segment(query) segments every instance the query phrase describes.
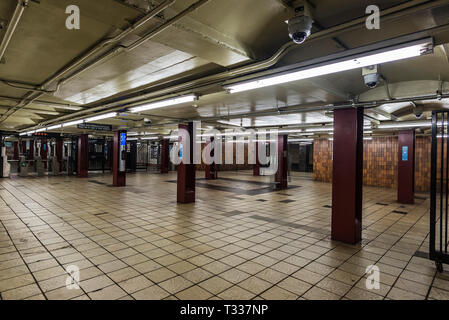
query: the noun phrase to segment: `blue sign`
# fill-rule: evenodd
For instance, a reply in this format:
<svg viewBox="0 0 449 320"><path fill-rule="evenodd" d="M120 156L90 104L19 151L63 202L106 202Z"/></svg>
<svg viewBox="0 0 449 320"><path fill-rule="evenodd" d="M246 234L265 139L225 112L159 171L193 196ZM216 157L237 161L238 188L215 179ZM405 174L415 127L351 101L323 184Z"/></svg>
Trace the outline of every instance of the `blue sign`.
<svg viewBox="0 0 449 320"><path fill-rule="evenodd" d="M120 146L126 146L126 133L120 133Z"/></svg>
<svg viewBox="0 0 449 320"><path fill-rule="evenodd" d="M402 149L402 161L408 161L408 146L403 146Z"/></svg>
<svg viewBox="0 0 449 320"><path fill-rule="evenodd" d="M180 143L179 154L180 159L184 158L183 157L183 145L181 144Z"/></svg>

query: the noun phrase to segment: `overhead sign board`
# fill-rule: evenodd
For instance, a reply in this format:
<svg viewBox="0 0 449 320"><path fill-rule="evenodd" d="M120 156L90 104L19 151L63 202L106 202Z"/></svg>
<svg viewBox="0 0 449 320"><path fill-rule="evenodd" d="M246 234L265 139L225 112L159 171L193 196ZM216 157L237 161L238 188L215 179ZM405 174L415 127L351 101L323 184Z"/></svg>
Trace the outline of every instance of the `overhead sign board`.
<svg viewBox="0 0 449 320"><path fill-rule="evenodd" d="M102 131L112 131L112 127L111 125L107 125L90 123L80 123L82 124L78 124L77 127L79 129L87 130Z"/></svg>

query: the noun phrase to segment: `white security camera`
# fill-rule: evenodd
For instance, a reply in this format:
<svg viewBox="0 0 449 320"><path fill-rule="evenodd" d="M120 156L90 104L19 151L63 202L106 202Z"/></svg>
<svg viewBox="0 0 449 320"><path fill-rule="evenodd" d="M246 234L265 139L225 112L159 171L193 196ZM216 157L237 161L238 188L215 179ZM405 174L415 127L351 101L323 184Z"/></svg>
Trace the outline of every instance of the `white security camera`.
<svg viewBox="0 0 449 320"><path fill-rule="evenodd" d="M364 67L362 70L362 77L363 75L365 85L369 88L372 89L376 88L379 83L380 74L378 72L378 66L376 65L372 65L374 66Z"/></svg>
<svg viewBox="0 0 449 320"><path fill-rule="evenodd" d="M300 44L304 43L307 38L311 35L313 20L310 6L307 1L298 1L294 3L294 8L295 16L287 21L288 27L289 36L296 44Z"/></svg>

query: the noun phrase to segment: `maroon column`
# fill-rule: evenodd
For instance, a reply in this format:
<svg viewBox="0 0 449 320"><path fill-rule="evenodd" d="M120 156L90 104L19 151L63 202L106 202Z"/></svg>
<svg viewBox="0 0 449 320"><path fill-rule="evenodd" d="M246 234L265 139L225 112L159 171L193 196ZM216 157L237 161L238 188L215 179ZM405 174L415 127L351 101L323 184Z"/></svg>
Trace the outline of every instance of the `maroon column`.
<svg viewBox="0 0 449 320"><path fill-rule="evenodd" d="M26 144L26 140L23 140L21 141L22 145L22 154L23 154L27 151Z"/></svg>
<svg viewBox="0 0 449 320"><path fill-rule="evenodd" d="M217 172L216 168L217 168L215 161L216 160L213 160L213 161L210 165L206 164L205 167L205 176L206 180L216 180L217 178ZM212 136L209 141L208 139L206 142L206 146L207 146L212 143L213 143L214 139ZM211 153L211 157L214 159L215 153L215 150L212 150Z"/></svg>
<svg viewBox="0 0 449 320"><path fill-rule="evenodd" d="M351 244L355 244L361 241L362 225L362 194L363 172L363 134L364 112L362 108L349 108L334 110L333 165L332 192L332 239Z"/></svg>
<svg viewBox="0 0 449 320"><path fill-rule="evenodd" d="M113 187L122 187L126 185L126 131L121 130L114 132L113 147ZM124 134L124 136L121 135Z"/></svg>
<svg viewBox="0 0 449 320"><path fill-rule="evenodd" d="M88 134L83 134L78 137L78 153L77 172L77 176L81 178L87 178L88 176Z"/></svg>
<svg viewBox="0 0 449 320"><path fill-rule="evenodd" d="M161 163L160 167L161 171L161 174L165 174L169 172L169 141L168 139L165 139L161 140L160 148L161 156Z"/></svg>
<svg viewBox="0 0 449 320"><path fill-rule="evenodd" d="M47 160L46 162L48 155L48 146L47 139L42 139L41 142L41 148L40 155L42 160L44 164L44 167L46 170L47 166Z"/></svg>
<svg viewBox="0 0 449 320"><path fill-rule="evenodd" d="M56 138L55 154L56 158L59 163L59 167L58 172L60 172L62 171L62 167L63 149L63 139L59 138L57 140Z"/></svg>
<svg viewBox="0 0 449 320"><path fill-rule="evenodd" d="M34 140L30 140L29 156L29 160L34 160ZM33 165L34 163L35 162L30 162L30 165Z"/></svg>
<svg viewBox="0 0 449 320"><path fill-rule="evenodd" d="M194 125L192 121L188 124L179 124L180 134L179 141L181 141L182 129L188 132L190 136L188 140L186 136L182 139L183 143L183 149L182 159L185 160L186 156L185 150L190 146L190 160L189 164L185 164L184 161L181 161L177 168L177 203L191 203L195 202L195 164L193 164L193 139Z"/></svg>
<svg viewBox="0 0 449 320"><path fill-rule="evenodd" d="M408 204L414 204L414 180L415 158L414 154L415 148L415 130L405 130L399 132L398 139L399 154L398 155L398 192L397 197L399 203Z"/></svg>
<svg viewBox="0 0 449 320"><path fill-rule="evenodd" d="M13 160L18 160L19 158L19 142L17 141L15 141L13 147L14 149Z"/></svg>
<svg viewBox="0 0 449 320"><path fill-rule="evenodd" d="M287 189L288 185L288 135L278 135L278 144L277 148L278 148L277 154L278 158L278 169L275 176L276 186L277 189Z"/></svg>
<svg viewBox="0 0 449 320"><path fill-rule="evenodd" d="M259 147L259 143L257 141L255 144L256 163L253 166L253 176L260 176L260 165L258 151Z"/></svg>

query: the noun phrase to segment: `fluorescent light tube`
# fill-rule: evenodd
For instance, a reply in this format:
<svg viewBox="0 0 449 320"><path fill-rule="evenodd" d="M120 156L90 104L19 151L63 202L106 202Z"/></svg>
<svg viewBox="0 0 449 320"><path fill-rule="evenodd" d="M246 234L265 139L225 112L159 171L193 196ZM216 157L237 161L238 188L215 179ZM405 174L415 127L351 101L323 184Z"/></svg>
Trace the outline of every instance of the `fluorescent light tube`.
<svg viewBox="0 0 449 320"><path fill-rule="evenodd" d="M63 126L60 124L56 125L48 127L47 126L47 130L50 130L59 129Z"/></svg>
<svg viewBox="0 0 449 320"><path fill-rule="evenodd" d="M63 127L73 126L84 122L84 120L78 120L74 121L65 123L62 124L62 128Z"/></svg>
<svg viewBox="0 0 449 320"><path fill-rule="evenodd" d="M117 112L112 112L110 113L104 114L87 118L83 121L88 122L96 121L109 118L115 117L117 116Z"/></svg>
<svg viewBox="0 0 449 320"><path fill-rule="evenodd" d="M130 108L130 112L133 113L154 109L175 105L183 103L192 102L196 100L198 98L194 95L187 95L189 96L185 96L159 101L153 103L147 104L141 106Z"/></svg>
<svg viewBox="0 0 449 320"><path fill-rule="evenodd" d="M144 137L142 138L140 139L142 140L158 140L158 137Z"/></svg>
<svg viewBox="0 0 449 320"><path fill-rule="evenodd" d="M363 56L348 58L342 61L296 71L275 76L271 76L252 81L247 81L242 83L232 84L223 87L231 93L240 92L260 88L311 78L360 68L378 64L386 63L409 58L420 56L428 47L430 41L422 41L421 43L399 48Z"/></svg>
<svg viewBox="0 0 449 320"><path fill-rule="evenodd" d="M35 130L36 133L45 131L48 129L46 128L42 128Z"/></svg>
<svg viewBox="0 0 449 320"><path fill-rule="evenodd" d="M379 129L396 129L403 128L422 127L429 127L431 126L431 122L429 121L425 121L421 122L412 122L396 123L392 123L380 124L376 127Z"/></svg>
<svg viewBox="0 0 449 320"><path fill-rule="evenodd" d="M19 133L19 136L23 136L29 134L26 132L21 132L23 133Z"/></svg>

